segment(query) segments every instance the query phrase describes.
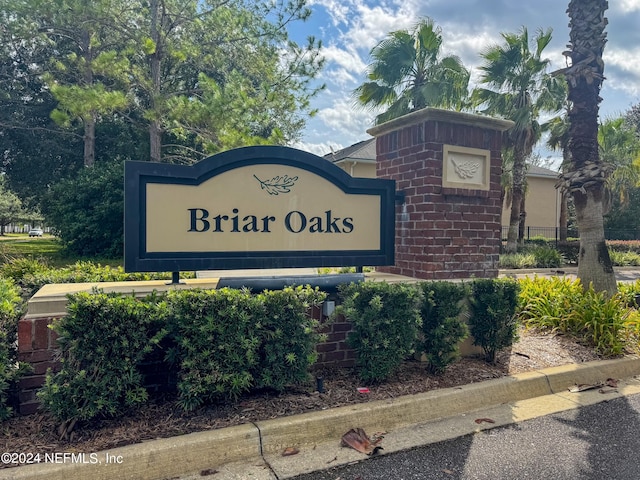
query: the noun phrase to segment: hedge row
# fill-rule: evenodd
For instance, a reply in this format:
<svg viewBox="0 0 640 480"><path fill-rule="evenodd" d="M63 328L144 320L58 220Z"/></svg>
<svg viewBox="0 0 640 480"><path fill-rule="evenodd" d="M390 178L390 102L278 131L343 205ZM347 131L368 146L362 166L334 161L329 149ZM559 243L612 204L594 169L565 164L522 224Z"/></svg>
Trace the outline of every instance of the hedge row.
<svg viewBox="0 0 640 480"><path fill-rule="evenodd" d="M63 425L63 431L69 432L77 421L102 416L113 416L147 401L149 393L144 386L142 365L152 357L164 362L164 369L176 372L176 389L181 406L188 411L209 402L233 399L253 388L285 389L289 385L306 383L310 368L316 359L316 345L321 339L318 322L308 315L309 308L322 302L326 295L315 289L298 287L252 294L245 290L174 290L163 296L154 296L143 299L99 292L73 294L70 298L68 315L53 322L61 350L61 369L57 374L49 372L44 386L38 394L43 404ZM388 378L403 360L417 351L426 351L430 371L440 372L457 357L457 345L468 333L463 312L467 310L472 332L491 360L497 350L511 343L515 335L513 319L518 284L511 280L475 280L470 285L441 282L425 282L415 285L366 282L344 286L339 292L343 302L339 309L354 325L348 340L357 352L357 369L363 380L373 382Z"/></svg>

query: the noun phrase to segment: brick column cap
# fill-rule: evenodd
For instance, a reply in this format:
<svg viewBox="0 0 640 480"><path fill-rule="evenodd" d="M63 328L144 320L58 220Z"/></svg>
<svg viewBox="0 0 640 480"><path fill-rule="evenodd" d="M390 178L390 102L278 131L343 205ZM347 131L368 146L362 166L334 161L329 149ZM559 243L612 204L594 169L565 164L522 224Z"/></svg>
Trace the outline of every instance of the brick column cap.
<svg viewBox="0 0 640 480"><path fill-rule="evenodd" d="M370 135L377 137L393 131L425 121L438 121L477 127L499 131L503 131L507 130L515 125L514 121L500 119L481 115L461 112L430 107L412 112L371 128L366 131Z"/></svg>

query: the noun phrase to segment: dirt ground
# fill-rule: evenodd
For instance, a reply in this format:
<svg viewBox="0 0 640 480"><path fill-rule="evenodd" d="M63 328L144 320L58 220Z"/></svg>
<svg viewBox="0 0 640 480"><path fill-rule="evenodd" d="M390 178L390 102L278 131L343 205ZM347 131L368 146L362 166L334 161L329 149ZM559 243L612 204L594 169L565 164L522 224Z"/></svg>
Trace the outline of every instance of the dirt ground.
<svg viewBox="0 0 640 480"><path fill-rule="evenodd" d="M441 376L427 375L424 364L417 361L406 362L394 377L381 385L362 385L351 369L319 369L313 373L323 378L325 393L317 393L315 378L306 386L293 389L281 394L270 392L258 392L244 396L235 403L210 405L189 413L182 412L173 398L166 398L149 404L143 408L118 418L79 423L69 440L60 440L56 434L57 424L47 413L16 417L2 423L2 436L0 440L2 451L31 453L66 452L94 452L148 440L185 434L346 405L367 402L482 381L512 374L572 363L579 363L599 359L591 348L584 346L565 336L521 331L520 339L513 347L498 354L496 365L491 365L479 358L463 358L447 368ZM360 393L357 387L369 387L369 393Z"/></svg>

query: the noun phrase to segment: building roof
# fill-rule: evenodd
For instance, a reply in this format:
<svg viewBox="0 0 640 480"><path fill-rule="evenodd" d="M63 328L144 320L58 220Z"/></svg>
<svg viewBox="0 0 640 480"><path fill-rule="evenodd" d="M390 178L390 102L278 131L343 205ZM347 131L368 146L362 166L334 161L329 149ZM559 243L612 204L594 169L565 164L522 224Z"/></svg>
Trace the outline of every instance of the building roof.
<svg viewBox="0 0 640 480"><path fill-rule="evenodd" d="M340 150L326 154L322 157L334 163L339 163L345 161L354 161L366 163L375 163L376 157L376 147L375 138L370 138L370 139L362 141Z"/></svg>
<svg viewBox="0 0 640 480"><path fill-rule="evenodd" d="M551 178L557 179L559 174L558 172L545 168L533 165L528 165L527 170L527 175L530 176L540 177Z"/></svg>

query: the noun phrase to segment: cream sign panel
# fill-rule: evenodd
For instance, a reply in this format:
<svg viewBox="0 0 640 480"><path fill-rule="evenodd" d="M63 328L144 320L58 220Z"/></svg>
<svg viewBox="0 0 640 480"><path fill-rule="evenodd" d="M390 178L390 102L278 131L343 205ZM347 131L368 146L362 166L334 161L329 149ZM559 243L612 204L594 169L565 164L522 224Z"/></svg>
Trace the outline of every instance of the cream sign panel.
<svg viewBox="0 0 640 480"><path fill-rule="evenodd" d="M146 252L169 252L179 250L186 252L215 251L221 252L246 251L275 251L376 250L380 248L380 196L347 194L330 182L303 169L275 164L242 167L223 173L197 186L157 184L148 184L146 195L147 205Z"/></svg>
<svg viewBox="0 0 640 480"><path fill-rule="evenodd" d="M215 155L190 166L128 161L125 165L125 270L130 271L172 271L213 269L392 265L394 260L395 214L395 181L352 177L325 159L291 147L244 147Z"/></svg>

